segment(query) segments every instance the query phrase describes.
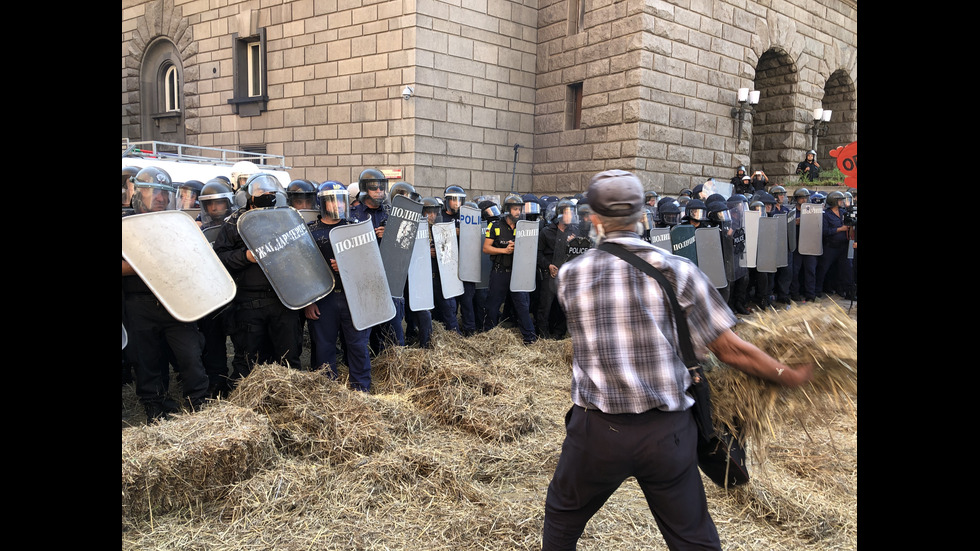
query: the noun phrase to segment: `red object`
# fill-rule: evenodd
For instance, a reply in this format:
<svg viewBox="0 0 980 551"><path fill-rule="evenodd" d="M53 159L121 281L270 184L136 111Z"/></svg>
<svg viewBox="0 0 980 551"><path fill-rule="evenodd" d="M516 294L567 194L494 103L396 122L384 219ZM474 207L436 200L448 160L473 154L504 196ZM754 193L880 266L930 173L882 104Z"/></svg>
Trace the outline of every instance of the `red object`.
<svg viewBox="0 0 980 551"><path fill-rule="evenodd" d="M828 153L836 159L836 163L838 168L845 176L844 184L849 187L857 189L857 142L855 141L845 146L838 147Z"/></svg>

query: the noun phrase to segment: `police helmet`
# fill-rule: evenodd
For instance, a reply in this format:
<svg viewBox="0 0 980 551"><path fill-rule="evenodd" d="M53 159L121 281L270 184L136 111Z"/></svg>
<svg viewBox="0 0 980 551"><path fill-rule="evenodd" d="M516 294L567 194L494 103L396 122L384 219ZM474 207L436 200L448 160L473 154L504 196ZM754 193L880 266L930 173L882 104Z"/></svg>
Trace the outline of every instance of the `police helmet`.
<svg viewBox="0 0 980 551"><path fill-rule="evenodd" d="M808 201L811 195L809 190L805 188L799 188L793 192L794 199L802 198Z"/></svg>
<svg viewBox="0 0 980 551"><path fill-rule="evenodd" d="M388 179L381 171L375 168L369 168L362 171L359 176L358 181L360 191L369 191L372 187L375 190L379 189L383 191L387 191Z"/></svg>
<svg viewBox="0 0 980 551"><path fill-rule="evenodd" d="M466 201L466 193L461 186L451 185L446 188L444 192L444 203L448 210L454 213L458 211L460 206Z"/></svg>
<svg viewBox="0 0 980 551"><path fill-rule="evenodd" d="M275 206L278 194L283 191L281 185L276 177L269 173L260 172L249 177L245 185L245 193L248 205L252 208L269 208Z"/></svg>
<svg viewBox="0 0 980 551"><path fill-rule="evenodd" d="M259 172L258 166L249 161L239 161L232 166L231 173L231 186L234 191L236 191L243 188L248 179L253 175Z"/></svg>
<svg viewBox="0 0 980 551"><path fill-rule="evenodd" d="M690 199L685 206L685 210L683 219L688 220L694 220L702 222L707 221L707 208L703 201L699 199Z"/></svg>
<svg viewBox="0 0 980 551"><path fill-rule="evenodd" d="M132 179L139 172L140 168L135 166L122 167L122 184L121 189L122 193L121 198L121 202L124 207L130 207L134 188L132 181Z"/></svg>
<svg viewBox="0 0 980 551"><path fill-rule="evenodd" d="M176 206L176 190L169 174L161 168L149 166L142 169L133 177L134 191L132 202L134 212L138 214L166 210L174 210Z"/></svg>
<svg viewBox="0 0 980 551"><path fill-rule="evenodd" d="M762 202L767 205L776 205L777 201L775 197L771 194L767 192L761 190L755 193L754 199L758 200Z"/></svg>
<svg viewBox="0 0 980 551"><path fill-rule="evenodd" d="M845 199L844 206L849 207L853 206L853 196L849 191L845 191L844 193Z"/></svg>
<svg viewBox="0 0 980 551"><path fill-rule="evenodd" d="M760 211L764 212L764 203L759 200L754 200L749 203L749 209L753 211Z"/></svg>
<svg viewBox="0 0 980 551"><path fill-rule="evenodd" d="M519 195L515 194L509 194L505 199L503 204L502 215L511 215L511 207L520 207L522 212L525 202ZM518 214L518 219L520 216Z"/></svg>
<svg viewBox="0 0 980 551"><path fill-rule="evenodd" d="M348 217L349 202L348 191L347 187L338 181L328 180L319 185L317 191L317 201L321 218L326 218L342 220Z"/></svg>
<svg viewBox="0 0 980 551"><path fill-rule="evenodd" d="M717 225L722 225L731 222L731 212L727 203L720 200L716 200L707 203L708 220Z"/></svg>
<svg viewBox="0 0 980 551"><path fill-rule="evenodd" d="M290 206L297 209L315 209L317 188L310 180L296 179L289 183L286 189L287 203Z"/></svg>
<svg viewBox="0 0 980 551"><path fill-rule="evenodd" d="M826 195L819 191L815 191L810 197L810 203L821 204L825 203Z"/></svg>
<svg viewBox="0 0 980 551"><path fill-rule="evenodd" d="M203 186L199 199L201 211L201 221L204 226L224 219L238 209L234 202L234 195L230 186L221 179L215 178L210 180Z"/></svg>
<svg viewBox="0 0 980 551"><path fill-rule="evenodd" d="M747 169L744 165L741 165L737 168L736 175L737 176L745 175L747 173Z"/></svg>
<svg viewBox="0 0 980 551"><path fill-rule="evenodd" d="M839 191L832 191L827 195L826 200L826 204L828 208L844 206L843 203L845 200L845 196L843 192Z"/></svg>
<svg viewBox="0 0 980 551"><path fill-rule="evenodd" d="M674 199L667 198L667 201L662 201L658 206L658 212L661 223L662 223L668 226L674 226L680 223L681 219L681 212L680 203Z"/></svg>
<svg viewBox="0 0 980 551"><path fill-rule="evenodd" d="M684 189L680 191L679 196L683 196L692 197L693 193L691 189Z"/></svg>
<svg viewBox="0 0 980 551"><path fill-rule="evenodd" d="M183 210L195 209L199 208L199 197L204 184L197 180L189 180L185 182L177 184L177 208Z"/></svg>
<svg viewBox="0 0 980 551"><path fill-rule="evenodd" d="M389 202L392 202L395 196L400 195L405 195L411 199L416 192L414 186L407 182L397 182L391 186L388 195Z"/></svg>
<svg viewBox="0 0 980 551"><path fill-rule="evenodd" d="M430 214L441 214L444 204L438 197L426 197L422 199L423 213L424 217Z"/></svg>
<svg viewBox="0 0 980 551"><path fill-rule="evenodd" d="M524 203L522 210L522 218L526 220L533 221L537 221L541 213L541 206L538 202L534 201L529 201Z"/></svg>
<svg viewBox="0 0 980 551"><path fill-rule="evenodd" d="M478 203L478 207L481 212L481 218L485 221L493 221L499 219L501 212L498 206L492 200L484 200Z"/></svg>
<svg viewBox="0 0 980 551"><path fill-rule="evenodd" d="M657 201L659 200L659 195L656 191L652 190L646 190L644 194L644 203L650 204L648 203L652 200Z"/></svg>

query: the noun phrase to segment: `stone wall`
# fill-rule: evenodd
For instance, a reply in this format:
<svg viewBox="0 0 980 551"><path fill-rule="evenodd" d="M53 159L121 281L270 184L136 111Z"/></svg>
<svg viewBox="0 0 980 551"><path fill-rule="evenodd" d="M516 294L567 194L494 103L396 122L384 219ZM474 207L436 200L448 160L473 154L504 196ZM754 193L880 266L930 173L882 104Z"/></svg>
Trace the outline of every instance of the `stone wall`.
<svg viewBox="0 0 980 551"><path fill-rule="evenodd" d="M209 2L172 0L124 0L122 8L122 137L141 140L139 73L143 48L158 37L171 40L180 52L184 74L184 122L188 144L235 148L255 145L285 157L294 178L353 182L363 168L397 169L425 195L440 195L447 184L461 185L471 194L505 195L510 191L565 195L583 191L591 175L608 167L636 171L647 187L669 195L713 177L729 180L738 164L765 171L775 183L792 173L811 141L807 128L814 107L833 109L834 119L817 147L821 164L832 166L826 150L856 140L856 4L839 0L586 0L581 28L569 33L569 0L229 0L214 8ZM233 96L232 32L246 36L258 27L267 30L268 109L255 117L238 116L228 102ZM732 111L738 87L760 88L763 99L737 139ZM581 127L569 130L569 84L582 86ZM414 97L406 102L400 94L406 85L414 87ZM521 146L515 168L514 144Z"/></svg>

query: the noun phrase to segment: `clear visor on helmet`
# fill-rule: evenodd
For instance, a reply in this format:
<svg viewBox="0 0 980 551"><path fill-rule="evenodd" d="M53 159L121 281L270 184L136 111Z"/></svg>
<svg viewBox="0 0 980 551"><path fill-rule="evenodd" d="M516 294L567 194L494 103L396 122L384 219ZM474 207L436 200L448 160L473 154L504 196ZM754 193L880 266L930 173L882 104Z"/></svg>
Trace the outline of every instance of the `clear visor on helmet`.
<svg viewBox="0 0 980 551"><path fill-rule="evenodd" d="M445 200L445 204L447 208L454 212L458 211L460 207L466 200L466 195L454 192L446 193Z"/></svg>
<svg viewBox="0 0 980 551"><path fill-rule="evenodd" d="M173 187L159 184L137 183L132 200L134 211L140 213L156 212L166 210L176 210L176 192Z"/></svg>
<svg viewBox="0 0 980 551"><path fill-rule="evenodd" d="M710 213L710 219L716 222L720 223L724 223L731 222L732 218L731 212L728 210L721 210Z"/></svg>
<svg viewBox="0 0 980 551"><path fill-rule="evenodd" d="M199 207L198 196L198 192L195 188L181 186L183 187L178 188L177 195L177 209L186 210L195 209Z"/></svg>
<svg viewBox="0 0 980 551"><path fill-rule="evenodd" d="M522 213L526 217L529 215L540 215L541 211L540 204L536 202L528 202L523 205Z"/></svg>
<svg viewBox="0 0 980 551"><path fill-rule="evenodd" d="M348 215L348 195L347 190L325 190L318 193L320 210L321 217L333 219L346 219Z"/></svg>
<svg viewBox="0 0 980 551"><path fill-rule="evenodd" d="M681 219L681 213L679 210L675 212L661 212L661 218L663 223L670 226L674 226L679 224Z"/></svg>
<svg viewBox="0 0 980 551"><path fill-rule="evenodd" d="M316 208L316 196L315 192L289 192L287 195L287 204L297 210L308 210Z"/></svg>
<svg viewBox="0 0 980 551"><path fill-rule="evenodd" d="M376 179L372 180L365 180L361 185L361 191L378 191L387 192L387 180L379 180Z"/></svg>
<svg viewBox="0 0 980 551"><path fill-rule="evenodd" d="M224 193L204 195L200 197L201 212L200 216L203 225L207 225L214 222L224 219L235 211L235 207L233 197L233 193Z"/></svg>
<svg viewBox="0 0 980 551"><path fill-rule="evenodd" d="M500 209L495 205L491 205L484 209L483 209L482 213L484 218L489 220L490 219L499 218L501 214Z"/></svg>
<svg viewBox="0 0 980 551"><path fill-rule="evenodd" d="M270 175L259 175L250 181L248 187L248 194L253 197L260 196L267 193L273 193L280 191L281 187L277 179Z"/></svg>
<svg viewBox="0 0 980 551"><path fill-rule="evenodd" d="M558 213L557 220L561 223L568 225L577 224L580 220L577 210L573 207L567 207Z"/></svg>
<svg viewBox="0 0 980 551"><path fill-rule="evenodd" d="M685 208L686 216L690 219L701 221L707 220L707 210L703 208Z"/></svg>

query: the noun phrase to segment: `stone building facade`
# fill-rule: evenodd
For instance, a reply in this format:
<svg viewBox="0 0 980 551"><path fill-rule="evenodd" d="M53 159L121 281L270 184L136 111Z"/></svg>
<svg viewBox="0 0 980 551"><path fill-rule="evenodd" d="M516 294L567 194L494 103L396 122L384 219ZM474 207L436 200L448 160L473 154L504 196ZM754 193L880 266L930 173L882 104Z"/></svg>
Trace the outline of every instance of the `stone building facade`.
<svg viewBox="0 0 980 551"><path fill-rule="evenodd" d="M714 177L728 181L738 165L765 171L772 182L791 184L796 165L812 145L813 109L832 109L832 118L817 136L818 160L825 166L834 166L828 150L857 140L857 17L855 0L228 0L124 0L122 10L122 137L131 141L156 140L284 155L293 178L353 182L364 167L397 170L424 195L440 195L447 185L461 185L471 195L505 195L510 192L561 195L583 192L592 173L616 167L637 173L648 188L670 195ZM760 101L740 125L733 112L739 87L760 91ZM413 88L410 99L402 98L405 86Z"/></svg>

